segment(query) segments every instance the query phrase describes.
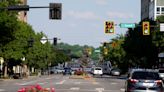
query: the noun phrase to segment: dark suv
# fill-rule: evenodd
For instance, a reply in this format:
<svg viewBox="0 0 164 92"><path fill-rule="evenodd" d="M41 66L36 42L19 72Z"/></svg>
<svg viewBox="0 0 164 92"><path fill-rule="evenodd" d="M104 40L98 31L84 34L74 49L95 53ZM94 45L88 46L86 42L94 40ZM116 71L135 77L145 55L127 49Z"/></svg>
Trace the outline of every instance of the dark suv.
<svg viewBox="0 0 164 92"><path fill-rule="evenodd" d="M71 75L72 73L72 69L67 67L65 68L64 69L63 75Z"/></svg>
<svg viewBox="0 0 164 92"><path fill-rule="evenodd" d="M164 92L163 88L163 84L162 80L159 76L158 72L151 70L153 71L144 69L143 70L139 70L131 71L128 77L128 78L125 83L125 92L146 92L144 91L148 92L146 91L151 92Z"/></svg>

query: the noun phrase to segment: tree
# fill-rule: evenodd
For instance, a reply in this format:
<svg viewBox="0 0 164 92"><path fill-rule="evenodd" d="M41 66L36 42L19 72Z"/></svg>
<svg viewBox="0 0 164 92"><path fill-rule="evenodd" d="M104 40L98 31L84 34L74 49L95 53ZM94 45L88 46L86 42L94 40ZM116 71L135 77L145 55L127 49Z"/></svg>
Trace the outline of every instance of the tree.
<svg viewBox="0 0 164 92"><path fill-rule="evenodd" d="M105 47L108 51L108 53L106 54L104 54L104 49L103 51L104 46L102 49L103 55L105 61L111 61L112 65L118 67L122 69L125 69L126 65L124 61L126 60L124 60L126 53L123 48L122 45L123 43L124 45L124 36L122 35L117 35L116 37L111 40L111 42L107 43L107 46Z"/></svg>
<svg viewBox="0 0 164 92"><path fill-rule="evenodd" d="M158 58L157 55L157 52L158 54L156 46L153 43L153 36L155 36L154 34L156 33L155 28L155 27L151 27L150 30L151 31L150 35L146 35L146 36L142 34L142 26L137 26L137 27L133 29L129 29L126 35L125 40L125 44L124 42L123 47L127 54L126 53L126 58L128 62L129 65L134 67L151 68L155 65L156 65L156 62ZM154 26L156 25L156 22L151 20L146 20L149 21L151 26L153 25ZM139 24L140 25L142 24L142 20Z"/></svg>

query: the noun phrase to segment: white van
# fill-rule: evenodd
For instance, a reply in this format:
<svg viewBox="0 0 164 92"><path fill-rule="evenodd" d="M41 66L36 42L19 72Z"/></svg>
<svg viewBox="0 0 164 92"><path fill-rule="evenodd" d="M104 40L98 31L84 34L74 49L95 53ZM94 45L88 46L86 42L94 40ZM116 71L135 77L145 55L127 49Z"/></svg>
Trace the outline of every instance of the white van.
<svg viewBox="0 0 164 92"><path fill-rule="evenodd" d="M103 75L103 71L101 67L94 67L91 69L91 73L94 75Z"/></svg>

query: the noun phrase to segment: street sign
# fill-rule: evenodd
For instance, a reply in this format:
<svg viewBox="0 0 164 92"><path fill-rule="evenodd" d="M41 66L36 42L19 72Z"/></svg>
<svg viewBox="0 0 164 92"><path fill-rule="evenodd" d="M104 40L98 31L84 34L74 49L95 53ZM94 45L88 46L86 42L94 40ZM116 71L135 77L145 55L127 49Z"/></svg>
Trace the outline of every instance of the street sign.
<svg viewBox="0 0 164 92"><path fill-rule="evenodd" d="M100 50L98 49L96 50L95 51L95 52L100 53Z"/></svg>
<svg viewBox="0 0 164 92"><path fill-rule="evenodd" d="M120 23L120 27L123 28L135 28L136 26L136 24L134 23Z"/></svg>

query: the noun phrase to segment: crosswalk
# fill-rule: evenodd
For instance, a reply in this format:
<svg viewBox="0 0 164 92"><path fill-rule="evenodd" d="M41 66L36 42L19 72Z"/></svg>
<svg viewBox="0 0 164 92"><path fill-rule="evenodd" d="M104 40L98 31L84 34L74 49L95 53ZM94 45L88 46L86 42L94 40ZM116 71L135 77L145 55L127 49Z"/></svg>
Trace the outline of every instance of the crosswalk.
<svg viewBox="0 0 164 92"><path fill-rule="evenodd" d="M77 92L77 91L90 92L90 91L93 92L114 92L118 91L121 92L119 91L124 92L126 90L122 88L117 90L111 90L103 88L99 88L89 89L82 89L79 87L70 87L72 88L64 89L54 89L58 92L63 91L72 91L70 92L76 91Z"/></svg>

